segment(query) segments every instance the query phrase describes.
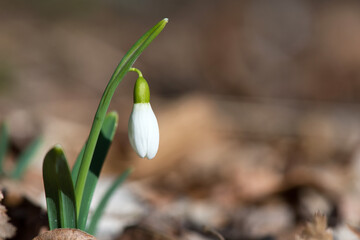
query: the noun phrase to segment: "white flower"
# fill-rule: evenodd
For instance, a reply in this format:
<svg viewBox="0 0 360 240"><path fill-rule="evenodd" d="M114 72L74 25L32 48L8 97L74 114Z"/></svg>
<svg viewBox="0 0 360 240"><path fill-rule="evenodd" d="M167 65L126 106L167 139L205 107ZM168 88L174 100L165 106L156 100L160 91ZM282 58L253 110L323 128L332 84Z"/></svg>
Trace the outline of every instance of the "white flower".
<svg viewBox="0 0 360 240"><path fill-rule="evenodd" d="M128 134L131 145L138 155L143 158L145 157L149 159L154 158L158 150L159 142L159 129L157 120L149 102L147 103L135 103L129 120L128 127Z"/></svg>

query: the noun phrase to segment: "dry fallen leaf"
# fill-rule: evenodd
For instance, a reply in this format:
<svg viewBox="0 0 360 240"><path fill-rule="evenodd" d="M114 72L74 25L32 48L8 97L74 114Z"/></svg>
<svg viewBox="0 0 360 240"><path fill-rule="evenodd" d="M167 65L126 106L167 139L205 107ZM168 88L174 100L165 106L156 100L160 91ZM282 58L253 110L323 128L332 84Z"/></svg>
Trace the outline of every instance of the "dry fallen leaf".
<svg viewBox="0 0 360 240"><path fill-rule="evenodd" d="M352 232L358 237L360 238L360 229L350 225L348 225L348 227L351 231Z"/></svg>
<svg viewBox="0 0 360 240"><path fill-rule="evenodd" d="M311 222L308 222L303 230L300 235L296 236L296 240L333 240L333 236L331 232L327 228L327 220L326 216L319 213L316 213L313 218Z"/></svg>
<svg viewBox="0 0 360 240"><path fill-rule="evenodd" d="M125 229L123 234L117 239L120 240L127 240L138 239L157 240L175 240L175 238L171 236L165 234L148 227L142 226L130 226Z"/></svg>
<svg viewBox="0 0 360 240"><path fill-rule="evenodd" d="M9 218L6 213L6 208L2 205L0 203L0 238L1 240L13 237L15 233L16 229L15 227L8 222L9 220ZM3 198L3 195L1 191L0 194L0 202Z"/></svg>

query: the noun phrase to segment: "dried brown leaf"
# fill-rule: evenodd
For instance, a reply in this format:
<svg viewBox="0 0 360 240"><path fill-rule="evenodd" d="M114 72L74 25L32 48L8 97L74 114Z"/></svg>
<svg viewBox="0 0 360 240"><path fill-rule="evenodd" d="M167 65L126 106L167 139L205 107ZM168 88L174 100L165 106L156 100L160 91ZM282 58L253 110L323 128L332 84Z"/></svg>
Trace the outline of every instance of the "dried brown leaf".
<svg viewBox="0 0 360 240"><path fill-rule="evenodd" d="M327 228L327 220L326 216L319 213L316 213L313 218L311 222L306 223L306 224L303 230L300 235L296 236L296 240L333 240L333 236L331 232Z"/></svg>
<svg viewBox="0 0 360 240"><path fill-rule="evenodd" d="M358 237L360 238L360 229L350 225L348 225L348 227L351 231L352 232Z"/></svg>
<svg viewBox="0 0 360 240"><path fill-rule="evenodd" d="M2 205L0 203L0 240L1 240L13 237L16 231L16 229L13 225L8 222L9 220L9 218L6 213L6 208ZM1 191L0 194L0 202L3 198L3 195Z"/></svg>
<svg viewBox="0 0 360 240"><path fill-rule="evenodd" d="M153 228L145 226L130 226L125 229L123 233L117 240L129 240L138 239L157 240L176 240L176 238L170 235L164 233Z"/></svg>

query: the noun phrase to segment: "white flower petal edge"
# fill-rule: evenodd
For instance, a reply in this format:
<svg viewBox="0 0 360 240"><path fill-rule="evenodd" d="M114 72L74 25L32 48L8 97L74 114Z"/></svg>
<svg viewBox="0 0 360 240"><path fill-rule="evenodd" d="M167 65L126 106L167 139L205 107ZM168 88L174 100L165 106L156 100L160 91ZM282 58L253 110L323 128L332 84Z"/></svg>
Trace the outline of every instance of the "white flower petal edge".
<svg viewBox="0 0 360 240"><path fill-rule="evenodd" d="M158 150L159 142L159 129L157 120L155 115L151 107L150 103L135 103L129 120L128 127L128 134L130 143L133 148L138 155L143 158L145 157L149 159L154 158Z"/></svg>

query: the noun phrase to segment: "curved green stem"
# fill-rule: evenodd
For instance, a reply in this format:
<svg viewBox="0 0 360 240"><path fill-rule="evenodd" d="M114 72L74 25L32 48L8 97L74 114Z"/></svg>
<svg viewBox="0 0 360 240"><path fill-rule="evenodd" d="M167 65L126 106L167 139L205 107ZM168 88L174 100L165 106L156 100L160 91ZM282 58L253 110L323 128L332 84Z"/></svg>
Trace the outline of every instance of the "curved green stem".
<svg viewBox="0 0 360 240"><path fill-rule="evenodd" d="M82 201L83 194L86 180L89 169L96 144L102 125L111 100L114 93L118 85L129 70L135 61L142 52L155 38L163 29L167 23L169 19L165 18L157 24L141 37L132 47L123 58L115 70L104 92L99 104L88 139L85 149L82 161L81 162L79 173L77 177L75 192L76 196L77 208L77 213L79 213L80 206Z"/></svg>
<svg viewBox="0 0 360 240"><path fill-rule="evenodd" d="M139 69L135 68L130 68L129 71L137 72L139 76L139 77L143 77L142 73Z"/></svg>

